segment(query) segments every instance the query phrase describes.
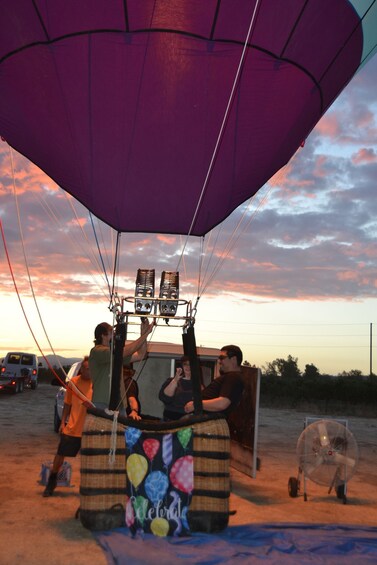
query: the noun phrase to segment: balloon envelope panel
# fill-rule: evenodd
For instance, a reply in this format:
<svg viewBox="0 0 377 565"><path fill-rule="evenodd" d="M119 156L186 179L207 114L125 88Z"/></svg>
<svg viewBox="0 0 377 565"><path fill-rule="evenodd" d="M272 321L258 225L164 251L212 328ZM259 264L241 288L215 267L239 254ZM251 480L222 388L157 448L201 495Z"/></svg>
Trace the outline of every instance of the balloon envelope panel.
<svg viewBox="0 0 377 565"><path fill-rule="evenodd" d="M0 0L0 133L8 143L36 164L100 218L120 231L187 233L195 216L191 234L203 235L252 195L289 160L332 102L362 64L366 42L365 28L376 35L376 27L367 26L348 0L291 0L283 3L272 0L261 1L254 13L255 3L244 0L207 0L133 1ZM241 71L209 177L205 182L241 58L251 20L253 25ZM365 13L371 2L363 2Z"/></svg>

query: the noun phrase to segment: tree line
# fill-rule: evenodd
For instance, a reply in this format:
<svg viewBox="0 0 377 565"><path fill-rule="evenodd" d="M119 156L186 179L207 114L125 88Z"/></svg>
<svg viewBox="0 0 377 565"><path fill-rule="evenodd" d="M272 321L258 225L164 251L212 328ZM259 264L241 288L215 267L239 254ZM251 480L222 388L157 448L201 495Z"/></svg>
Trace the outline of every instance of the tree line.
<svg viewBox="0 0 377 565"><path fill-rule="evenodd" d="M365 376L358 370L344 371L336 376L320 373L317 367L313 364L306 364L303 373L298 367L298 359L288 354L287 359L278 358L261 367L261 377L260 401L262 405L309 409L331 414L345 413L353 415L377 416L377 376L373 374ZM251 366L246 360L245 364Z"/></svg>
<svg viewBox="0 0 377 565"><path fill-rule="evenodd" d="M297 378L302 377L306 379L315 379L321 376L334 377L334 375L324 374L322 376L317 367L312 363L306 364L303 372L302 373L298 367L298 358L291 355L288 355L287 359L279 358L276 359L262 367L262 374L266 376L278 376L282 378ZM362 371L355 369L338 373L337 377L363 377Z"/></svg>

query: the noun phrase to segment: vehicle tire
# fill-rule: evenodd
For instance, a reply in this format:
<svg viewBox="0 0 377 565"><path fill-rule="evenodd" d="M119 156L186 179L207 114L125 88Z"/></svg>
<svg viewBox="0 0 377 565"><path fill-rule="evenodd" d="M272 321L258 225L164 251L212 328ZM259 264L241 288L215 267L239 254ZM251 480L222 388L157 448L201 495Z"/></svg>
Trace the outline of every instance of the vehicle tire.
<svg viewBox="0 0 377 565"><path fill-rule="evenodd" d="M294 498L297 497L298 493L298 481L296 477L290 477L288 483L288 490L289 496Z"/></svg>
<svg viewBox="0 0 377 565"><path fill-rule="evenodd" d="M24 381L23 379L19 379L19 393L22 393L24 389Z"/></svg>
<svg viewBox="0 0 377 565"><path fill-rule="evenodd" d="M36 390L37 386L37 382L36 381L32 381L31 384L31 388L32 390Z"/></svg>
<svg viewBox="0 0 377 565"><path fill-rule="evenodd" d="M57 407L55 404L54 415L54 430L57 434L59 432L59 428L60 428L61 421L58 414Z"/></svg>

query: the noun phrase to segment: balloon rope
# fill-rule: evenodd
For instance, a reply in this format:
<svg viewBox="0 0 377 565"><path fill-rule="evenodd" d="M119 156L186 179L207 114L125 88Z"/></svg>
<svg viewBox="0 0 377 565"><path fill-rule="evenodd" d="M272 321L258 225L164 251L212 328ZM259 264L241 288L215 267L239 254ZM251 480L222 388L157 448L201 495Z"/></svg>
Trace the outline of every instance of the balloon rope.
<svg viewBox="0 0 377 565"><path fill-rule="evenodd" d="M258 206L250 216L247 222L243 227L242 231L239 229L242 223L251 204L252 198L249 203L236 226L233 231L227 243L225 248L220 257L219 257L215 266L205 285L204 283L201 291L201 297L207 289L209 285L219 270L226 258L234 247L240 237L244 232L250 224L261 207L267 200L272 187L269 187L268 191L261 201Z"/></svg>
<svg viewBox="0 0 377 565"><path fill-rule="evenodd" d="M44 324L37 300L34 289L31 277L25 249L25 245L23 232L18 199L15 180L13 152L10 146L8 145L11 167L13 183L13 192L14 194L16 207L18 224L20 234L21 244L28 279L33 299L43 331L47 340L51 350L55 357L58 364L63 372L64 376L67 377L65 370L61 364L59 359L55 352ZM32 333L35 340L33 332ZM30 329L29 322L28 324Z"/></svg>
<svg viewBox="0 0 377 565"><path fill-rule="evenodd" d="M38 349L45 359L49 366L48 360L44 356L42 350L36 337L29 321L21 299L20 295L14 275L14 273L11 264L7 246L1 218L0 219L0 229L2 236L3 243L6 256L9 268L13 283L20 306L27 324L31 334L38 348ZM53 368L50 366L51 370Z"/></svg>
<svg viewBox="0 0 377 565"><path fill-rule="evenodd" d="M115 411L111 413L113 416L111 434L110 439L109 462L109 466L112 467L114 466L116 457L117 437L118 412L116 411Z"/></svg>
<svg viewBox="0 0 377 565"><path fill-rule="evenodd" d="M217 232L214 244L213 244L211 253L209 258L208 259L206 269L203 278L203 288L204 286L204 282L206 279L211 262L217 245L218 239L223 228L223 224L221 223L217 231ZM213 231L212 229L206 245L206 249L208 249L209 248L210 240L212 237ZM203 293L199 287L198 292L198 296L200 297ZM212 276L209 277L209 279L212 280ZM206 250L204 250L204 254L206 254Z"/></svg>
<svg viewBox="0 0 377 565"><path fill-rule="evenodd" d="M27 325L35 343L38 349L46 363L46 364L56 379L66 388L66 384L60 377L56 372L43 352L37 339L34 333L28 318L24 307L21 298L14 275L6 242L5 235L1 218L0 219L0 229L8 265L17 297ZM72 391L78 396L74 390Z"/></svg>
<svg viewBox="0 0 377 565"><path fill-rule="evenodd" d="M143 371L147 361L147 353L144 358L140 361L142 362L141 368L138 368L138 372L135 378L131 378L136 382L137 382L142 374ZM121 410L120 409L123 403L123 406L125 401L128 405L127 394L127 393L132 383L130 382L128 386L124 391L124 395L122 396L121 397L118 405L117 410ZM152 340L154 332L155 332L156 328L156 326L154 326L149 338L148 343Z"/></svg>
<svg viewBox="0 0 377 565"><path fill-rule="evenodd" d="M74 215L77 224L84 238L88 245L91 255L98 270L101 271L101 266L103 270L104 278L107 284L109 292L110 294L110 287L106 271L98 241L96 231L94 226L91 212L89 211L89 215L91 222L91 224L95 239L99 255L101 261L101 265L97 259L91 248L91 245L78 216L76 209L73 203L73 198L65 191L63 191L66 199Z"/></svg>
<svg viewBox="0 0 377 565"><path fill-rule="evenodd" d="M46 364L56 379L60 382L63 387L67 388L66 383L60 377L52 366L42 350L32 328L22 302L15 278L11 263L2 222L0 217L0 228L5 252L7 259L8 265L18 300L26 322L34 341ZM52 351L65 377L67 376L50 342L40 315L33 288L26 259L23 241L23 235L21 226L19 210L17 196L15 191L16 200L16 206L19 223L22 246L31 289L43 329ZM92 402L72 383L71 384L72 392L84 402L86 406L94 406ZM11 162L13 177L13 185L15 190L15 179L12 152L10 151Z"/></svg>
<svg viewBox="0 0 377 565"><path fill-rule="evenodd" d="M115 290L116 282L116 275L117 269L119 266L119 256L120 242L121 232L117 231L117 235L115 253L113 271L113 279L112 288L110 292L110 300L112 304L112 302Z"/></svg>
<svg viewBox="0 0 377 565"><path fill-rule="evenodd" d="M94 254L91 249L91 246L88 238L83 228L73 203L73 197L69 195L66 191L62 191L73 213L76 220L76 222L84 238L87 243L95 264L99 271L101 270L100 265L98 261L96 256ZM104 268L104 274L107 281L106 272ZM101 255L99 252L101 259L102 259ZM97 248L98 246L98 241L97 243ZM94 229L93 227L93 231L95 231Z"/></svg>
<svg viewBox="0 0 377 565"><path fill-rule="evenodd" d="M108 252L107 246L105 242L105 239L103 231L103 226L109 227L107 225L97 219L97 225L98 223L97 229L100 233L100 241L102 242L102 246L104 254L106 258L106 267L108 271L110 271L112 262L110 259ZM114 230L110 227L109 233L111 241L110 247L111 253L111 257L113 257L113 251L114 247L113 242L113 236Z"/></svg>
<svg viewBox="0 0 377 565"><path fill-rule="evenodd" d="M270 184L266 193L260 201L255 209L250 216L248 220L241 231L240 227L251 205L255 198L255 195L250 199L240 219L229 238L224 250L218 260L209 277L201 291L200 296L202 296L217 273L226 258L234 247L240 237L246 230L249 226L251 222L262 207L264 206L268 199L273 186ZM286 173L288 163L282 167L276 175L274 175L275 183L273 184L277 184L282 176ZM290 161L290 166L295 157L294 155Z"/></svg>
<svg viewBox="0 0 377 565"><path fill-rule="evenodd" d="M185 262L184 256L182 256L182 260L184 272L185 277L187 280L187 270ZM179 235L180 239L180 246L184 245L182 243L182 234Z"/></svg>
<svg viewBox="0 0 377 565"><path fill-rule="evenodd" d="M57 216L50 206L44 199L40 198L39 202L44 209L44 210L49 216L57 225L60 230L62 225ZM89 255L83 248L81 244L78 240L71 237L69 233L65 230L62 231L63 235L68 238L72 245L78 247L82 253L88 257L90 263L94 263L92 259ZM88 272L91 277L93 278L94 282L98 287L99 291L106 297L107 295L104 291L102 287L97 281L94 275L86 265L85 263L84 266ZM98 267L98 262L96 261L97 265Z"/></svg>
<svg viewBox="0 0 377 565"><path fill-rule="evenodd" d="M233 83L231 91L217 139L204 182L188 233L186 237L186 241L182 252L183 253L196 220L206 190L208 185L210 176L212 172L219 148L224 132L226 123L228 119L230 111L239 79L246 55L247 47L254 25L260 1L261 0L257 0L254 9L240 59L236 74ZM180 262L181 258L178 263L178 268Z"/></svg>
<svg viewBox="0 0 377 565"><path fill-rule="evenodd" d="M90 211L89 210L89 215L91 223L92 228L94 235L101 263L103 271L106 281L108 287L109 293L110 299L111 297L111 292L110 285L107 274L102 255L97 236L96 230L94 224L92 215ZM81 224L79 222L80 226L81 228Z"/></svg>
<svg viewBox="0 0 377 565"><path fill-rule="evenodd" d="M199 257L198 276L198 283L197 296L199 296L200 292L201 277L203 261L203 254L204 240L204 236L203 236L200 241L200 250Z"/></svg>
<svg viewBox="0 0 377 565"><path fill-rule="evenodd" d="M109 373L108 377L109 385L109 400L111 396L112 381L113 367L114 347L115 346L114 339L114 332L113 334L113 338L111 339L110 346L110 358ZM113 314L113 321L112 325L114 330L117 321L116 320L117 313L115 309L112 310Z"/></svg>

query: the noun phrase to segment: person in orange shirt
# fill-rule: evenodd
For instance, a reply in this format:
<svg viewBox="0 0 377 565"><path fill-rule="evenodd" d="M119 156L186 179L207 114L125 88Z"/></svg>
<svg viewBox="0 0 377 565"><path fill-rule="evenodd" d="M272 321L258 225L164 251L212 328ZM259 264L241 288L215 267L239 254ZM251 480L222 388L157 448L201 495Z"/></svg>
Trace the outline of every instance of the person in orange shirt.
<svg viewBox="0 0 377 565"><path fill-rule="evenodd" d="M60 440L46 487L43 493L44 497L52 496L57 484L57 477L59 470L63 464L65 457L75 457L80 450L81 446L81 438L87 410L86 401L71 389L78 389L87 400L91 402L92 394L92 384L89 371L89 364L88 357L85 357L82 362L79 374L71 379L67 386L64 402L61 423L59 431L61 435Z"/></svg>

